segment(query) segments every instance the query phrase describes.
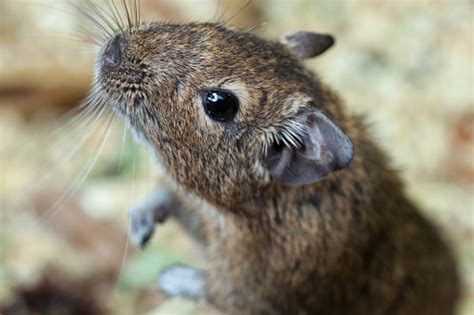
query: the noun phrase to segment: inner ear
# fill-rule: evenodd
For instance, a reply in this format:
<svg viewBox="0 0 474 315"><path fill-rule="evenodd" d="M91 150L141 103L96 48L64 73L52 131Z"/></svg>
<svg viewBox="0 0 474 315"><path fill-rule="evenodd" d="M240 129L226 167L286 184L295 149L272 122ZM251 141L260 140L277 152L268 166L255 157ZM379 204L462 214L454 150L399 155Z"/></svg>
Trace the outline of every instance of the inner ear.
<svg viewBox="0 0 474 315"><path fill-rule="evenodd" d="M334 122L321 112L316 110L312 110L303 114L299 117L301 121L298 127L298 141L285 141L283 132L275 141L269 149L264 158L264 161L270 173L273 180L285 185L303 185L315 182L327 176L333 172L346 168L350 163L353 157L353 146L351 141Z"/></svg>
<svg viewBox="0 0 474 315"><path fill-rule="evenodd" d="M298 58L302 59L306 59L315 57L320 55L334 45L335 41L334 37L328 34L324 34L312 32L300 31L295 33L287 34L281 38L280 42L289 48Z"/></svg>

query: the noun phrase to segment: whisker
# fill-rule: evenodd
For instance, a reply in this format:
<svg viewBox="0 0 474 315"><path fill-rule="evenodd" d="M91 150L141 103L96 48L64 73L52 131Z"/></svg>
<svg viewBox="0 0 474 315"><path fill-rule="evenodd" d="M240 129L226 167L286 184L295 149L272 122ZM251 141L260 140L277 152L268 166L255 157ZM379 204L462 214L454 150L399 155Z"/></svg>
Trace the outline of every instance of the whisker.
<svg viewBox="0 0 474 315"><path fill-rule="evenodd" d="M70 160L73 155L77 153L77 152L85 143L90 137L92 134L95 128L104 117L104 113L106 112L108 108L104 105L102 105L100 113L98 115L95 120L91 125L89 129L89 130L84 137L74 148L74 149L69 152L46 176L44 176L42 180L40 180L38 184L41 184L45 182L60 168L67 162ZM42 186L40 185L35 185L35 187Z"/></svg>
<svg viewBox="0 0 474 315"><path fill-rule="evenodd" d="M125 265L127 257L127 252L130 240L131 222L130 211L127 211L128 217L127 233L126 242L122 259L119 273L117 277L116 288L117 288L123 272ZM136 145L134 141L133 143L133 150L132 148L133 153L132 172L131 195L130 200L130 204L129 208L133 207L135 203L136 176Z"/></svg>
<svg viewBox="0 0 474 315"><path fill-rule="evenodd" d="M98 103L93 97L89 97L79 105L66 112L60 120L60 122L65 124L53 131L53 134L59 133L75 124L80 121L81 121L95 110L97 107L96 105L92 105Z"/></svg>
<svg viewBox="0 0 474 315"><path fill-rule="evenodd" d="M219 13L221 2L221 0L218 0L216 8L216 10L213 16L212 21L214 22L218 21L216 19Z"/></svg>
<svg viewBox="0 0 474 315"><path fill-rule="evenodd" d="M132 143L132 151L133 155L132 160L132 183L131 204L133 205L135 200L136 178L136 143L134 140Z"/></svg>
<svg viewBox="0 0 474 315"><path fill-rule="evenodd" d="M79 51L78 49L78 53L83 54L91 54L98 55L100 51L100 48L103 44L104 43L94 42L94 44L86 44L78 45Z"/></svg>
<svg viewBox="0 0 474 315"><path fill-rule="evenodd" d="M109 29L111 30L112 34L114 34L118 31L117 30L112 23L103 13L104 12L102 8L91 0L86 0L86 3L97 16L99 18L105 23L106 23ZM110 15L106 10L105 13L106 14L110 16Z"/></svg>
<svg viewBox="0 0 474 315"><path fill-rule="evenodd" d="M122 134L122 141L120 155L119 160L118 169L120 169L123 161L123 157L124 153L126 138L126 133L128 132L127 123L129 113L129 108L127 107L126 106L125 110L123 122L124 126Z"/></svg>
<svg viewBox="0 0 474 315"><path fill-rule="evenodd" d="M123 162L124 148L125 150L126 137L128 129L127 128L125 120L123 123L123 128L122 137L120 154L119 159L117 170L120 170Z"/></svg>
<svg viewBox="0 0 474 315"><path fill-rule="evenodd" d="M109 27L112 31L114 33L116 33L120 27L117 23L117 21L114 15L112 14L107 10L103 8L103 6L91 0L86 0L86 1L92 9Z"/></svg>
<svg viewBox="0 0 474 315"><path fill-rule="evenodd" d="M84 107L80 106L75 106L75 107L66 112L59 120L60 124L60 127L57 127L53 132L53 134L59 133L80 121L84 118L87 117L94 108L93 106Z"/></svg>
<svg viewBox="0 0 474 315"><path fill-rule="evenodd" d="M224 19L225 16L227 12L228 8L228 6L224 6L224 7L217 21L220 23L224 24L227 22Z"/></svg>
<svg viewBox="0 0 474 315"><path fill-rule="evenodd" d="M83 129L87 127L86 132L89 131L93 130L91 123L95 119L97 114L101 112L102 112L102 107L97 106L93 107L91 112L89 113L74 124L71 125L70 130L66 131L66 135L65 137L62 133L61 135L69 141L71 141L69 137L75 136L80 134L81 137L83 137ZM56 133L56 135L60 136L60 129L58 129Z"/></svg>
<svg viewBox="0 0 474 315"><path fill-rule="evenodd" d="M70 31L69 34L71 38L79 44L83 46L85 45L89 48L92 48L91 52L98 53L99 50L105 40L105 37L103 38L99 36L91 34L90 30L87 30L85 27L79 26L79 31ZM83 43L88 41L88 44Z"/></svg>
<svg viewBox="0 0 474 315"><path fill-rule="evenodd" d="M122 278L123 272L124 272L127 259L127 255L130 241L131 221L132 221L129 213L128 216L128 222L127 227L126 238L124 246L123 253L121 260L120 266L115 286L115 290L117 290L119 286L120 280Z"/></svg>
<svg viewBox="0 0 474 315"><path fill-rule="evenodd" d="M104 104L100 104L98 100L94 99L90 99L92 100L86 103L87 107L80 106L76 111L81 113L71 119L66 123L62 126L57 127L52 133L53 136L57 136L61 135L65 132L69 132L71 135L83 130L81 129L88 125L90 126L92 120L98 116L95 115L100 112Z"/></svg>
<svg viewBox="0 0 474 315"><path fill-rule="evenodd" d="M138 0L134 0L133 5L132 5L134 9L134 17L135 21L134 22L136 27L138 27L140 23L140 14L138 5L137 1L140 1Z"/></svg>
<svg viewBox="0 0 474 315"><path fill-rule="evenodd" d="M112 7L111 7L109 2L105 2L109 8L109 10L107 10L103 7L99 5L96 4L97 10L101 12L106 15L110 19L113 24L114 33L116 33L119 29L122 33L124 31L124 27L121 18L120 13ZM112 2L113 4L113 0L111 0Z"/></svg>
<svg viewBox="0 0 474 315"><path fill-rule="evenodd" d="M253 32L255 30L260 28L261 27L265 26L268 22L269 21L264 21L262 22L257 24L247 29L246 32Z"/></svg>
<svg viewBox="0 0 474 315"><path fill-rule="evenodd" d="M148 146L145 146L145 168L146 168L145 170L147 178L145 184L145 190L147 193L152 190L150 190L151 177L150 174L150 163L149 150Z"/></svg>
<svg viewBox="0 0 474 315"><path fill-rule="evenodd" d="M252 1L253 0L247 0L243 7L242 7L235 13L223 23L226 24L230 23L232 19L234 19L237 15L241 13L249 6Z"/></svg>
<svg viewBox="0 0 474 315"><path fill-rule="evenodd" d="M96 27L90 28L91 25L88 23L83 23L76 14L75 19L79 22L77 26L79 30L75 31L69 31L68 34L72 37L78 42L82 44L85 42L90 43L94 43L90 46L98 47L101 47L107 38L106 34L102 31L98 31ZM88 19L87 17L84 18Z"/></svg>
<svg viewBox="0 0 474 315"><path fill-rule="evenodd" d="M129 27L130 32L132 28L133 27L131 19L130 14L128 7L127 2L126 0L122 0L122 4L125 11Z"/></svg>
<svg viewBox="0 0 474 315"><path fill-rule="evenodd" d="M95 26L96 30L94 33L90 30L81 25L83 23L79 23L78 27L83 32L74 34L76 38L83 40L89 41L93 41L95 44L100 46L101 44L100 40L105 40L100 36L103 35L103 31L97 29L97 26ZM46 7L44 8L52 9L72 17L76 21L78 18L77 14L75 14L70 10L63 9L57 6L52 5L47 3L34 3L35 6ZM76 10L83 14L82 9L76 4L72 3L72 1L67 1L66 4L68 6L76 11ZM70 36L74 32L70 31L67 34L63 33L63 29L57 29L61 35L66 35ZM28 3L19 3L19 5L28 5ZM86 38L87 33L89 35ZM99 32L97 35L97 31Z"/></svg>
<svg viewBox="0 0 474 315"><path fill-rule="evenodd" d="M92 135L93 128L98 125L99 125L100 121L96 114L101 114L102 118L103 118L102 108L96 106L89 114L68 129L63 128L59 128L52 134L53 140L57 144L54 146L60 146L69 149L65 149L68 153L61 160L50 172L53 173L60 168L73 157L75 153L79 150ZM44 179L44 180L48 179L51 174L48 174Z"/></svg>
<svg viewBox="0 0 474 315"><path fill-rule="evenodd" d="M64 204L77 190L87 177L94 166L103 149L106 142L110 134L111 128L112 125L116 116L112 113L111 117L108 124L102 140L94 157L89 160L85 167L82 171L80 176L76 178L73 183L71 183L65 191L52 207L50 207L42 216L41 214L40 223L45 224L55 216L62 208Z"/></svg>
<svg viewBox="0 0 474 315"><path fill-rule="evenodd" d="M85 17L92 22L92 24L95 28L98 33L96 34L99 36L104 33L110 38L112 38L114 33L113 29L109 29L102 24L96 17L80 7L80 6L71 3L72 6L77 10ZM89 4L90 0L85 2ZM94 7L92 4L92 8L94 11ZM105 37L104 40L105 42Z"/></svg>
<svg viewBox="0 0 474 315"><path fill-rule="evenodd" d="M115 3L114 0L108 0L110 1L106 1L107 5L115 18L117 24L121 31L122 32L124 32L125 28L126 28L125 25L124 21L123 21L121 13Z"/></svg>
<svg viewBox="0 0 474 315"><path fill-rule="evenodd" d="M135 0L137 1L137 5L138 19L138 23L137 27L139 27L141 23L141 1L139 0Z"/></svg>

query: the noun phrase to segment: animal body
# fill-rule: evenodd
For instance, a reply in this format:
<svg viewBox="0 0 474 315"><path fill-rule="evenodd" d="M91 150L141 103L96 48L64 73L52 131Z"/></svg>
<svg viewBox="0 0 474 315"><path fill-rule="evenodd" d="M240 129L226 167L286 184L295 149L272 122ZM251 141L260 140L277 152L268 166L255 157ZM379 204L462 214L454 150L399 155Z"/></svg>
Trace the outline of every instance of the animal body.
<svg viewBox="0 0 474 315"><path fill-rule="evenodd" d="M220 23L197 23L177 24L163 23L141 24L137 20L127 28L118 29L107 40L99 55L93 97L108 104L127 121L130 126L157 157L180 190L153 195L147 202L132 209L132 237L137 244L144 244L150 237L156 224L173 215L205 248L209 263L206 271L180 266L166 270L159 285L169 294L205 299L226 314L258 315L319 314L353 314L454 315L459 286L454 258L435 227L424 218L405 194L401 181L384 154L372 140L362 118L347 112L341 98L302 64L303 59L318 56L333 44L332 36L308 32L297 32L278 41L267 41L245 31L230 28Z"/></svg>

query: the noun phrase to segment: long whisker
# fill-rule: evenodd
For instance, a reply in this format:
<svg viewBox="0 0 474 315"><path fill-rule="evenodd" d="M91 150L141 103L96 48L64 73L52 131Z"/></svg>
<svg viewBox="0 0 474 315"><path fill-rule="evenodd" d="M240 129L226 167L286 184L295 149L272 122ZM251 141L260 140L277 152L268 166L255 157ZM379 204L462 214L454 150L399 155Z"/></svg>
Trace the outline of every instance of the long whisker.
<svg viewBox="0 0 474 315"><path fill-rule="evenodd" d="M75 34L77 38L86 39L89 41L93 41L94 42L98 45L102 45L98 39L102 40L102 38L100 38L98 34L93 34L90 30L86 28L81 25L79 25L80 30L81 29L82 33L78 34ZM70 16L74 19L75 19L79 18L69 10L61 9L60 7L51 5L46 3L35 3L35 6L39 6L49 8L47 9L52 9L62 13ZM71 6L74 10L82 11L82 9L80 8L75 4L69 1L68 0L67 5ZM89 34L90 37L84 38L84 34ZM99 32L101 35L103 32L101 29ZM96 28L96 32L97 31L97 27L95 24ZM69 31L67 35L70 35ZM80 13L83 14L83 12Z"/></svg>
<svg viewBox="0 0 474 315"><path fill-rule="evenodd" d="M129 246L130 240L131 223L132 221L129 213L128 215L128 223L127 227L126 238L124 246L123 253L120 265L119 274L118 272L115 288L116 289L118 288L120 280L122 277L127 259L127 254Z"/></svg>
<svg viewBox="0 0 474 315"><path fill-rule="evenodd" d="M62 116L64 117L59 120L62 122L68 121L58 128L52 133L58 133L76 124L76 122L82 121L86 117L92 113L98 107L93 104L99 104L95 97L90 96L79 105L70 110Z"/></svg>
<svg viewBox="0 0 474 315"><path fill-rule="evenodd" d="M99 18L106 24L111 31L113 35L114 34L117 32L116 26L114 26L112 22L102 13L105 12L109 17L110 15L107 11L103 11L103 9L90 0L86 0L86 4L90 7L97 16Z"/></svg>
<svg viewBox="0 0 474 315"><path fill-rule="evenodd" d="M133 0L133 3L131 4L133 8L134 14L134 25L138 27L140 23L139 19L139 15L138 6L137 0Z"/></svg>
<svg viewBox="0 0 474 315"><path fill-rule="evenodd" d="M128 7L127 2L126 0L122 0L122 4L126 13L127 20L128 22L130 32L131 31L133 26L132 23L129 10Z"/></svg>
<svg viewBox="0 0 474 315"><path fill-rule="evenodd" d="M255 30L260 28L264 26L268 23L268 21L264 21L262 22L257 24L247 29L246 32L253 32Z"/></svg>
<svg viewBox="0 0 474 315"><path fill-rule="evenodd" d="M118 166L118 170L120 170L123 162L123 158L125 146L127 132L128 130L126 124L126 122L123 122L123 128L122 137L120 154L119 159Z"/></svg>
<svg viewBox="0 0 474 315"><path fill-rule="evenodd" d="M137 7L138 19L138 23L137 27L139 27L141 23L141 2L140 0L136 0L137 2Z"/></svg>
<svg viewBox="0 0 474 315"><path fill-rule="evenodd" d="M95 108L94 106L90 106L84 107L80 106L76 106L64 114L62 118L60 118L60 124L61 126L54 130L53 133L55 134L61 132L66 129L68 129L73 125L74 125L79 121L81 121L89 115Z"/></svg>
<svg viewBox="0 0 474 315"><path fill-rule="evenodd" d="M128 131L127 126L127 122L129 114L129 108L125 106L125 110L123 122L124 126L122 136L122 141L120 155L119 160L118 169L120 169L123 161L123 157L124 153L126 138L126 132Z"/></svg>
<svg viewBox="0 0 474 315"><path fill-rule="evenodd" d="M146 169L145 170L147 178L145 184L145 191L148 193L150 189L151 176L150 175L150 168L149 164L150 164L149 150L147 145L145 148L145 154L146 152L145 159L145 165Z"/></svg>
<svg viewBox="0 0 474 315"><path fill-rule="evenodd" d="M82 103L65 114L61 120L63 122L69 119L68 123L65 123L64 127L59 127L58 130L65 129L65 128L75 124L80 121L99 107L102 107L103 105L99 97L95 95L89 95Z"/></svg>
<svg viewBox="0 0 474 315"><path fill-rule="evenodd" d="M108 124L102 140L98 148L97 152L93 158L89 160L86 166L83 170L81 175L70 185L62 195L55 203L52 207L51 207L41 216L40 223L45 224L60 211L63 205L77 190L87 177L94 166L103 149L104 146L110 134L111 127L114 121L115 116L116 115L112 113L111 117Z"/></svg>
<svg viewBox="0 0 474 315"><path fill-rule="evenodd" d="M227 19L224 23L225 24L226 24L230 23L232 19L234 19L237 15L241 13L251 4L252 0L247 0L243 7L242 7L235 13Z"/></svg>
<svg viewBox="0 0 474 315"><path fill-rule="evenodd" d="M102 15L106 15L108 20L109 18L113 24L114 33L115 31L116 33L119 29L122 33L124 29L124 27L121 18L120 13L115 10L111 7L109 2L105 3L109 6L109 10L107 10L101 6L97 5L96 4L97 10L97 11L102 12ZM113 4L113 0L111 0L112 2Z"/></svg>
<svg viewBox="0 0 474 315"><path fill-rule="evenodd" d="M113 10L109 10L112 12L110 12L107 10L102 6L95 3L94 2L95 9L97 13L101 15L104 20L110 21L110 23L115 34L118 30L124 31L123 30L122 26L120 23L120 17L116 16Z"/></svg>
<svg viewBox="0 0 474 315"><path fill-rule="evenodd" d="M119 10L114 1L115 0L110 0L106 2L109 9L111 11L117 22L116 22L122 32L124 32L125 26L125 24L122 18L122 16Z"/></svg>
<svg viewBox="0 0 474 315"><path fill-rule="evenodd" d="M220 15L219 16L217 21L220 23L224 24L227 22L224 19L225 16L227 12L228 6L226 6L224 5L223 9Z"/></svg>
<svg viewBox="0 0 474 315"><path fill-rule="evenodd" d="M67 130L64 128L58 128L52 135L58 139L53 141L57 141L58 145L63 144L74 144L72 148L73 150L68 149L68 153L61 160L56 166L44 179L45 181L48 177L72 158L91 136L93 128L98 125L103 117L103 113L107 110L99 106L93 107L91 112L80 121L77 122L77 124L73 125ZM98 113L101 117L99 118Z"/></svg>
<svg viewBox="0 0 474 315"><path fill-rule="evenodd" d="M216 8L216 10L211 21L215 22L217 21L216 19L219 13L221 2L221 0L218 0Z"/></svg>
<svg viewBox="0 0 474 315"><path fill-rule="evenodd" d="M93 107L92 106L92 111L89 113L82 119L78 121L74 124L72 124L70 128L71 130L67 131L67 137L66 137L69 141L69 135L71 136L75 136L79 134L80 133L81 138L85 136L82 135L84 130L82 129L86 128L86 133L93 130L93 128L91 124L91 122L95 121L96 115L101 113L106 105L97 105ZM58 135L60 131L61 130L58 130Z"/></svg>
<svg viewBox="0 0 474 315"><path fill-rule="evenodd" d="M114 33L113 28L109 29L102 24L96 17L85 10L83 9L79 6L75 4L70 4L74 7L84 16L92 22L95 27L96 31L97 31L99 36L104 33L110 38L112 38ZM94 10L94 6L92 6L93 11ZM89 4L89 0L87 3ZM105 37L104 40L105 42Z"/></svg>
<svg viewBox="0 0 474 315"><path fill-rule="evenodd" d="M77 152L85 143L90 137L92 134L95 128L104 117L104 113L106 112L108 108L104 105L102 105L101 109L100 107L100 112L93 123L91 125L89 130L84 137L74 148L74 149L69 152L46 176L44 176L42 180L40 180L39 184L43 183L49 179L52 175L68 161L70 160L73 155L77 153Z"/></svg>
<svg viewBox="0 0 474 315"><path fill-rule="evenodd" d="M131 221L130 212L128 212L128 221L129 223L127 227L127 233L126 242L122 259L119 273L117 279L117 283L116 287L118 287L118 284L122 275L125 265L127 256L127 252L130 240L129 238L131 229ZM134 206L135 200L136 178L136 145L134 141L133 143L133 152L132 173L131 196L130 207Z"/></svg>
<svg viewBox="0 0 474 315"><path fill-rule="evenodd" d="M116 5L114 1L116 0L114 0L105 1L106 5L107 3L108 10L102 7L98 6L99 9L103 12L109 17L110 17L115 24L117 29L119 29L123 33L125 29L125 25L122 18L121 14Z"/></svg>
<svg viewBox="0 0 474 315"><path fill-rule="evenodd" d="M90 43L86 46L91 49L91 52L96 53L98 52L100 48L106 40L105 36L98 36L94 34L91 34L90 30L88 30L84 27L83 26L79 26L79 31L71 31L70 34L73 39L77 41L82 45L85 46L84 41Z"/></svg>

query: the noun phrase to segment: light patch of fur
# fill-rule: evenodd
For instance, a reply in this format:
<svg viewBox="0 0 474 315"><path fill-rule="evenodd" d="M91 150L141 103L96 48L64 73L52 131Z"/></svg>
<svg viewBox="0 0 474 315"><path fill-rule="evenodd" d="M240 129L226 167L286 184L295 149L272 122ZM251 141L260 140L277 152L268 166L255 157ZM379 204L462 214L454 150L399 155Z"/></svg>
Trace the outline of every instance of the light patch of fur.
<svg viewBox="0 0 474 315"><path fill-rule="evenodd" d="M263 147L262 145L263 156L266 156L269 148L274 144L283 145L290 148L299 148L303 142L302 138L306 132L301 116L294 115L282 121L274 123L265 129L263 135ZM291 96L286 101L288 106L293 109L296 114L305 108L312 99L299 93Z"/></svg>

